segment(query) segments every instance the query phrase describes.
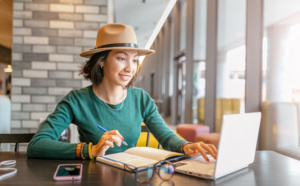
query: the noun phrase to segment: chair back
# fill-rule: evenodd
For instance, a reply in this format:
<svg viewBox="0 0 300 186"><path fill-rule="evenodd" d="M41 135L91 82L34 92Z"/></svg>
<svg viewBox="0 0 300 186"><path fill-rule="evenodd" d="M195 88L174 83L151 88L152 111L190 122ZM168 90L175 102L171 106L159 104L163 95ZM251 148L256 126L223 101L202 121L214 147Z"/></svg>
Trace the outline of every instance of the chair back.
<svg viewBox="0 0 300 186"><path fill-rule="evenodd" d="M296 104L292 102L273 102L268 105L266 113L266 123L265 138L264 150L271 150L276 151L279 147L290 146L299 147L299 134L298 117L297 113L298 113Z"/></svg>
<svg viewBox="0 0 300 186"><path fill-rule="evenodd" d="M162 145L160 144L149 130L145 124L143 122L141 125L141 133L136 145L136 146L141 147L150 147L155 148L162 149ZM169 130L173 131L179 138L184 139L179 133L175 133L172 129Z"/></svg>
<svg viewBox="0 0 300 186"><path fill-rule="evenodd" d="M147 127L143 122L141 125L141 135L137 143L137 146L155 147L157 147L159 150L161 147L161 146L158 142L150 132ZM141 145L144 144L144 140L143 139L145 138L146 139L145 141L146 141L145 145ZM145 133L146 134L146 138L145 137Z"/></svg>
<svg viewBox="0 0 300 186"><path fill-rule="evenodd" d="M19 150L19 144L22 143L29 143L32 138L34 135L34 133L19 133L21 134L17 133L19 134L0 134L0 146L2 142L3 143L15 143L15 152L18 152Z"/></svg>

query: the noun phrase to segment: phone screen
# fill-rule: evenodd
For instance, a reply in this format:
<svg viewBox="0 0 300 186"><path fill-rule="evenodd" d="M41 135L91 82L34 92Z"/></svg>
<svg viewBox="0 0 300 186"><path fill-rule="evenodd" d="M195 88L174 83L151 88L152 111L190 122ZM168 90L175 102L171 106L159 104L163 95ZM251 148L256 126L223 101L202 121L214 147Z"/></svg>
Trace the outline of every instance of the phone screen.
<svg viewBox="0 0 300 186"><path fill-rule="evenodd" d="M54 175L54 180L77 180L81 179L82 169L82 165L80 164L62 164L60 165L59 165Z"/></svg>
<svg viewBox="0 0 300 186"><path fill-rule="evenodd" d="M56 176L76 176L80 175L80 165L63 165L65 166L60 166L57 172Z"/></svg>

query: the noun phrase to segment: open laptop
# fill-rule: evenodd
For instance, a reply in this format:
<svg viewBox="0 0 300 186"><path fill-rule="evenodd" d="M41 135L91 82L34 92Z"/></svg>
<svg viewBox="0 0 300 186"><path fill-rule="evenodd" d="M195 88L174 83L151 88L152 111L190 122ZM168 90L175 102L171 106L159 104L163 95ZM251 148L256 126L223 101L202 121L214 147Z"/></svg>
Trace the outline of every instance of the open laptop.
<svg viewBox="0 0 300 186"><path fill-rule="evenodd" d="M211 161L206 162L202 156L199 156L184 160L174 163L176 168L175 169L176 172L207 179L217 179L246 167L254 161L259 130L260 126L261 116L261 112L257 112L253 113L240 114L226 115L223 116L221 132L218 151L217 157L217 161L213 159L209 154L208 156Z"/></svg>

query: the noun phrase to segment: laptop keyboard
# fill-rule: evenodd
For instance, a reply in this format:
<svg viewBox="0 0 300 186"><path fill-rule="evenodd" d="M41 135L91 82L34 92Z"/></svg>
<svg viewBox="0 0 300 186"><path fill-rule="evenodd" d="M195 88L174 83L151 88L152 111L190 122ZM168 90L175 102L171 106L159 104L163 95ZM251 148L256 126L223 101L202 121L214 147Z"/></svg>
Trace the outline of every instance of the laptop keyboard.
<svg viewBox="0 0 300 186"><path fill-rule="evenodd" d="M184 170L186 172L190 172L196 174L213 175L215 170L215 160L210 156L208 156L210 160L208 163L202 156L199 156L191 159L185 160L175 163L175 165L176 169L180 170Z"/></svg>

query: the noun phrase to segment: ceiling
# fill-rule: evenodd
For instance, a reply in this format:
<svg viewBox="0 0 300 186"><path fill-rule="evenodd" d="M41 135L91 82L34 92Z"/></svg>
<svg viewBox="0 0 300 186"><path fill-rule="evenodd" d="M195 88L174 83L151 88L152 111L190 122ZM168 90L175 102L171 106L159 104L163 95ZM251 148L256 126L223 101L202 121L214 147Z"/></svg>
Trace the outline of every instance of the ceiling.
<svg viewBox="0 0 300 186"><path fill-rule="evenodd" d="M130 25L134 27L137 37L138 43L140 48L145 48L146 44L156 27L161 27L160 23L159 21L168 5L172 0L113 0L114 14L114 22L119 23Z"/></svg>
<svg viewBox="0 0 300 186"><path fill-rule="evenodd" d="M144 48L155 28L159 27L158 23L167 6L173 0L111 0L113 4L114 14L114 22L126 24L133 26L135 30L137 35L137 39L140 47ZM265 17L264 21L266 26L270 25L277 21L296 13L299 12L300 1L290 0L265 0ZM0 0L0 45L5 47L11 49L12 45L12 16L13 0ZM277 6L272 6L273 1L275 1ZM285 6L288 7L281 8Z"/></svg>
<svg viewBox="0 0 300 186"><path fill-rule="evenodd" d="M144 48L151 35L156 27L170 0L113 0L114 18L114 22L119 23L127 24L133 26L135 30L137 35L137 39L140 47ZM13 0L0 0L0 14L1 12L0 21L1 26L0 29L0 45L11 49L12 45L12 16Z"/></svg>

